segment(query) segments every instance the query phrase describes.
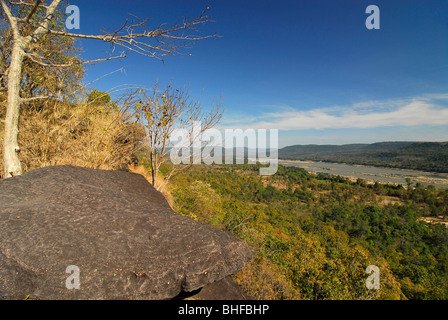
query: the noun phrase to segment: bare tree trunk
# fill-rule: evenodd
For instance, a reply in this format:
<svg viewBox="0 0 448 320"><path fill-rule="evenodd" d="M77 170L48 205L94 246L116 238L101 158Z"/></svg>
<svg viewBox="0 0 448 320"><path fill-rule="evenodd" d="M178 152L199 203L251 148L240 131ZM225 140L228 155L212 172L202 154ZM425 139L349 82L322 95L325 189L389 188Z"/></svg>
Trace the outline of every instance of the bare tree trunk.
<svg viewBox="0 0 448 320"><path fill-rule="evenodd" d="M20 103L20 87L22 71L22 63L24 58L25 52L24 52L21 39L16 39L13 45L10 65L8 73L8 86L7 105L5 123L4 141L3 150L3 161L5 173L4 177L6 178L23 174L22 173L22 166L18 155L20 151L18 143Z"/></svg>
<svg viewBox="0 0 448 320"><path fill-rule="evenodd" d="M151 167L152 173L153 185L157 190L157 185L158 167L157 165L158 161L158 157L156 152L153 152L151 158Z"/></svg>

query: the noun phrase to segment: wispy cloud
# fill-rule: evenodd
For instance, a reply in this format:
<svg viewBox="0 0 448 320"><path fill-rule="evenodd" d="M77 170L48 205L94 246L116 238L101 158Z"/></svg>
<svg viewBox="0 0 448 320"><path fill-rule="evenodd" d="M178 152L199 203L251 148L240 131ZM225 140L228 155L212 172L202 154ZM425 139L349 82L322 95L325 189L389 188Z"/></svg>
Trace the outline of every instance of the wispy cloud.
<svg viewBox="0 0 448 320"><path fill-rule="evenodd" d="M277 110L274 112L264 113L255 117L246 117L237 123L226 122L225 127L254 128L260 128L286 130L333 129L341 129L360 128L358 129L385 127L402 126L437 125L448 125L448 107L440 104L440 102L448 101L448 94L438 94L436 95L427 95L408 99L381 101L370 101L357 103L350 106L337 106L329 108L319 108L305 111L299 110Z"/></svg>

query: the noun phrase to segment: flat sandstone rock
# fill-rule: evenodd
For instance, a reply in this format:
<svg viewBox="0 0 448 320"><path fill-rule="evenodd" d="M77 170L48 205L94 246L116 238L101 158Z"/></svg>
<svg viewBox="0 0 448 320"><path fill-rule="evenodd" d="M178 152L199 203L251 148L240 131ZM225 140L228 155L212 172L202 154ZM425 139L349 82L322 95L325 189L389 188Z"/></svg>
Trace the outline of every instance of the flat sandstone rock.
<svg viewBox="0 0 448 320"><path fill-rule="evenodd" d="M193 291L238 272L252 256L253 252L245 243L231 234L182 216L172 210L163 196L157 191L141 175L125 172L89 169L71 166L55 166L32 170L22 175L0 181L0 299L23 299L28 296L32 299L171 299L183 291Z"/></svg>

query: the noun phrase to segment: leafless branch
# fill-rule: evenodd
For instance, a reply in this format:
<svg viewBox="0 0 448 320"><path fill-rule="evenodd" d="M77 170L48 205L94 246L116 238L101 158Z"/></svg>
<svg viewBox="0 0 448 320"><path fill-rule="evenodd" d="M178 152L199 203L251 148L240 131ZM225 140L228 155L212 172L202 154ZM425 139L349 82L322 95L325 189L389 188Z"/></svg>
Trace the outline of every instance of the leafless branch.
<svg viewBox="0 0 448 320"><path fill-rule="evenodd" d="M126 57L126 53L122 52L119 56L114 56L106 58L91 60L84 61L78 60L66 64L62 64L46 63L42 61L43 57L38 57L36 60L36 56L31 54L26 54L26 57L31 61L35 63L44 67L54 67L59 68L70 67L75 65L86 64L91 64L117 59Z"/></svg>
<svg viewBox="0 0 448 320"><path fill-rule="evenodd" d="M36 29L32 34L27 37L27 41L32 42L34 42L38 40L46 33L48 33L49 27L51 22L54 17L54 13L59 4L61 0L53 0L50 5L46 8L45 18L43 20L43 24L36 28Z"/></svg>
<svg viewBox="0 0 448 320"><path fill-rule="evenodd" d="M40 4L34 4L29 2L21 1L11 1L12 6L13 5L28 6L35 6L47 9L49 7L41 3L43 1L36 1Z"/></svg>
<svg viewBox="0 0 448 320"><path fill-rule="evenodd" d="M9 7L5 2L4 0L0 0L0 3L7 17L10 24L11 28L14 38L16 38L20 36L19 30L18 28L17 21L16 17L14 17Z"/></svg>
<svg viewBox="0 0 448 320"><path fill-rule="evenodd" d="M33 97L25 98L20 98L22 102L28 102L36 100L44 99L48 99L52 97L50 96L37 96Z"/></svg>
<svg viewBox="0 0 448 320"><path fill-rule="evenodd" d="M178 23L171 27L164 29L164 25L160 25L152 29L147 28L145 19L131 23L127 20L121 27L114 31L106 33L102 35L81 34L57 30L47 29L48 32L54 35L73 37L71 38L98 40L111 43L114 47L116 45L145 56L159 58L166 55L178 53L178 48L186 47L186 43L175 44L172 40L179 41L192 42L213 37L217 35L196 36L184 34L186 30L197 32L195 26L212 21L204 14L210 8L206 8L199 17L190 21L183 20L183 23ZM154 40L152 43L148 40Z"/></svg>
<svg viewBox="0 0 448 320"><path fill-rule="evenodd" d="M34 6L27 17L25 21L27 22L25 23L28 23L37 10L40 5L42 1L41 0L37 0L35 4L34 5Z"/></svg>

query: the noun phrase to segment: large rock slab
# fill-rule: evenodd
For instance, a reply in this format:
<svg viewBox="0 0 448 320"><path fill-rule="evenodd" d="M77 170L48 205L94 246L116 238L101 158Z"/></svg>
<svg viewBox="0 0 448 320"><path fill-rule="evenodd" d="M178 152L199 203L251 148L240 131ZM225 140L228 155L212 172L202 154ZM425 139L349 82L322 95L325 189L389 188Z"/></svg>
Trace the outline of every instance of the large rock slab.
<svg viewBox="0 0 448 320"><path fill-rule="evenodd" d="M70 166L55 166L33 170L22 175L0 181L0 299L24 299L28 294L31 299L167 299L175 297L182 291L193 291L238 272L252 256L252 251L245 243L231 234L193 220L173 212L164 197L151 186L141 175L125 172L89 169ZM65 271L71 264L79 269L79 288L68 289L65 283L76 284L74 271Z"/></svg>

